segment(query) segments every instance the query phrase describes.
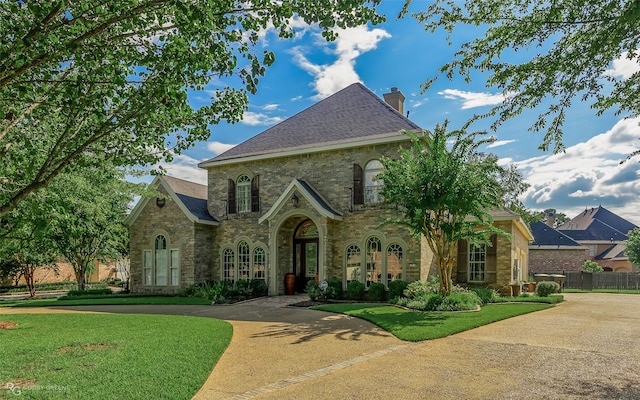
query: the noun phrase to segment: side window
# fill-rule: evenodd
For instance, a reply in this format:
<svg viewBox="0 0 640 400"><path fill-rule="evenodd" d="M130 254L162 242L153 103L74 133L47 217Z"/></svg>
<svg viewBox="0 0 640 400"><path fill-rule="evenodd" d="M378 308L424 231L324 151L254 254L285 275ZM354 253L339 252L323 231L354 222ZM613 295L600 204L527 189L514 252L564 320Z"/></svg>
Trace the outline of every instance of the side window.
<svg viewBox="0 0 640 400"><path fill-rule="evenodd" d="M374 282L382 282L382 254L381 250L382 248L380 239L376 237L372 237L367 240L366 259L366 282L365 284L367 288Z"/></svg>
<svg viewBox="0 0 640 400"><path fill-rule="evenodd" d="M387 246L387 283L397 279L403 279L403 250L401 245L395 243Z"/></svg>
<svg viewBox="0 0 640 400"><path fill-rule="evenodd" d="M345 273L346 279L347 284L352 281L362 281L362 261L361 250L359 246L355 245L352 245L347 248L346 253L346 269Z"/></svg>
<svg viewBox="0 0 640 400"><path fill-rule="evenodd" d="M235 279L235 260L234 251L228 248L223 251L223 258L222 262L223 270L223 275L222 279L226 281L231 281L232 283Z"/></svg>
<svg viewBox="0 0 640 400"><path fill-rule="evenodd" d="M164 235L158 235L155 240L155 285L163 286L167 284L167 276L168 272L167 263L167 241Z"/></svg>
<svg viewBox="0 0 640 400"><path fill-rule="evenodd" d="M382 201L381 193L382 181L377 179L377 175L383 170L383 166L380 160L371 160L365 165L364 172L364 196L366 204L376 204Z"/></svg>
<svg viewBox="0 0 640 400"><path fill-rule="evenodd" d="M266 253L264 249L260 247L256 247L253 252L253 279L266 279Z"/></svg>
<svg viewBox="0 0 640 400"><path fill-rule="evenodd" d="M143 253L143 285L152 285L152 276L153 258L152 254L153 254L151 250L145 250Z"/></svg>
<svg viewBox="0 0 640 400"><path fill-rule="evenodd" d="M468 265L469 271L469 282L485 282L486 262L486 245L482 243L476 245L471 243L469 245L469 261Z"/></svg>
<svg viewBox="0 0 640 400"><path fill-rule="evenodd" d="M238 244L238 279L245 280L250 280L250 259L249 246L246 241L243 241Z"/></svg>

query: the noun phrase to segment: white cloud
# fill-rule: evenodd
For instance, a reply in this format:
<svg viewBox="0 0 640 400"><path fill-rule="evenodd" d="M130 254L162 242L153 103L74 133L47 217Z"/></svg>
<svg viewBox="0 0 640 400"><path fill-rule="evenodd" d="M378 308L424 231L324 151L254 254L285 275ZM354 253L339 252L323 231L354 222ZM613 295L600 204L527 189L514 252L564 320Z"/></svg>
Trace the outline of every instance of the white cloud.
<svg viewBox="0 0 640 400"><path fill-rule="evenodd" d="M382 29L377 28L370 30L366 25L352 28L336 29L339 37L332 43L326 43L323 39L318 41L318 45L324 46L325 51L338 57L333 63L321 65L312 63L305 55L306 49L298 46L291 49L295 63L315 78L313 86L316 93L315 100L322 99L351 84L361 80L355 70L356 59L362 54L375 49L382 39L392 37L389 33Z"/></svg>
<svg viewBox="0 0 640 400"><path fill-rule="evenodd" d="M614 77L619 77L623 79L628 79L635 73L640 71L640 60L636 57L629 58L629 52L624 52L621 56L612 62L612 69L606 70L603 74Z"/></svg>
<svg viewBox="0 0 640 400"><path fill-rule="evenodd" d="M282 117L272 117L262 113L257 113L249 111L245 111L243 115L242 123L253 126L262 125L272 125L278 123L282 121Z"/></svg>
<svg viewBox="0 0 640 400"><path fill-rule="evenodd" d="M267 111L270 111L277 110L279 106L279 104L275 104L271 103L272 104L266 104L260 107L260 109Z"/></svg>
<svg viewBox="0 0 640 400"><path fill-rule="evenodd" d="M197 167L197 164L202 161L183 154L179 154L174 156L172 163L161 162L159 165L165 170L167 175L178 178L202 184L207 184L207 172L203 169Z"/></svg>
<svg viewBox="0 0 640 400"><path fill-rule="evenodd" d="M216 141L212 141L214 142L207 142L206 149L216 155L220 154L234 147L237 144L231 144L223 143Z"/></svg>
<svg viewBox="0 0 640 400"><path fill-rule="evenodd" d="M640 146L640 118L620 120L607 132L597 135L584 142L567 148L565 152L553 155L537 157L515 163L531 185L524 197L525 204L532 209L554 208L571 216L577 214L586 207L595 207L601 205L636 224L640 224L640 203L637 195L640 191L640 164L637 159L619 163Z"/></svg>
<svg viewBox="0 0 640 400"><path fill-rule="evenodd" d="M290 99L293 102L301 100L304 97L301 95L294 97Z"/></svg>
<svg viewBox="0 0 640 400"><path fill-rule="evenodd" d="M498 140L488 145L487 148L493 148L503 146L514 142L517 140Z"/></svg>
<svg viewBox="0 0 640 400"><path fill-rule="evenodd" d="M455 89L446 89L437 93L446 99L462 101L462 109L468 109L478 107L500 104L508 98L509 94L506 95L501 93L495 94L463 91Z"/></svg>

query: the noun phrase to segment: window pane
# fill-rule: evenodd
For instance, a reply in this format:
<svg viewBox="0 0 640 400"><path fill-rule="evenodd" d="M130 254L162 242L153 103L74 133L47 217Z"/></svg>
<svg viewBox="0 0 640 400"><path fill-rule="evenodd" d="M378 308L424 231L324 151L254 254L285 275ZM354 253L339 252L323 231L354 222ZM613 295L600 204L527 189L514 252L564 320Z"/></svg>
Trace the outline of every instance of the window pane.
<svg viewBox="0 0 640 400"><path fill-rule="evenodd" d="M477 244L479 245L469 244L469 281L474 282L485 282L486 260L486 244Z"/></svg>
<svg viewBox="0 0 640 400"><path fill-rule="evenodd" d="M238 179L237 184L237 202L238 212L247 212L251 211L251 180L248 176L244 175Z"/></svg>
<svg viewBox="0 0 640 400"><path fill-rule="evenodd" d="M402 247L398 244L393 244L387 247L387 282L389 282L398 279L402 279L403 255L403 251Z"/></svg>
<svg viewBox="0 0 640 400"><path fill-rule="evenodd" d="M230 281L234 281L235 277L234 272L234 266L235 262L234 257L234 251L231 249L225 249L223 253L223 280Z"/></svg>
<svg viewBox="0 0 640 400"><path fill-rule="evenodd" d="M368 288L372 282L382 282L382 264L381 243L379 238L375 237L371 237L367 242L366 267L366 287Z"/></svg>
<svg viewBox="0 0 640 400"><path fill-rule="evenodd" d="M171 250L171 255L170 276L171 280L170 284L174 286L180 285L179 284L179 251L177 250Z"/></svg>
<svg viewBox="0 0 640 400"><path fill-rule="evenodd" d="M365 179L364 183L365 193L365 202L368 204L373 204L382 202L381 193L381 189L383 182L377 179L377 175L382 171L383 167L382 163L378 160L372 160L365 165Z"/></svg>
<svg viewBox="0 0 640 400"><path fill-rule="evenodd" d="M155 255L155 285L167 285L167 250L156 250Z"/></svg>
<svg viewBox="0 0 640 400"><path fill-rule="evenodd" d="M266 279L266 251L262 248L255 248L253 254L253 279Z"/></svg>
<svg viewBox="0 0 640 400"><path fill-rule="evenodd" d="M249 247L248 243L243 241L239 243L238 248L238 279L243 280L250 280L250 258Z"/></svg>
<svg viewBox="0 0 640 400"><path fill-rule="evenodd" d="M152 285L152 253L149 249L143 252L143 285Z"/></svg>
<svg viewBox="0 0 640 400"><path fill-rule="evenodd" d="M362 275L361 264L362 266L361 251L358 245L352 245L347 248L346 261L346 277L347 283L354 281L362 281Z"/></svg>

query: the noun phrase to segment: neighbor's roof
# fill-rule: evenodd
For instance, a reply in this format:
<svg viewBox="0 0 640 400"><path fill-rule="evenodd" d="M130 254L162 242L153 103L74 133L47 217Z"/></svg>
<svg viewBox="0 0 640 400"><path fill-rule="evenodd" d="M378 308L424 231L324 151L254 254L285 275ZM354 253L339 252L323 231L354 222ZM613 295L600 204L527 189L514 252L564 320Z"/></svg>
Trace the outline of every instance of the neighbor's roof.
<svg viewBox="0 0 640 400"><path fill-rule="evenodd" d="M558 229L575 240L580 241L587 241L591 240L600 241L606 240L621 241L628 239L627 234L630 230L637 228L637 226L600 206L596 208L587 209L571 220L561 225Z"/></svg>
<svg viewBox="0 0 640 400"><path fill-rule="evenodd" d="M421 130L420 127L401 114L379 97L360 83L354 83L304 110L208 161L198 165L205 168L218 162L246 157L280 153L295 150L313 149L334 144L348 143L388 136L397 136L401 130Z"/></svg>
<svg viewBox="0 0 640 400"><path fill-rule="evenodd" d="M532 245L545 246L563 246L582 247L582 245L576 242L570 237L565 234L542 222L533 222L530 227L534 238Z"/></svg>
<svg viewBox="0 0 640 400"><path fill-rule="evenodd" d="M611 260L616 259L625 259L626 257L624 252L625 246L619 243L612 246L606 250L595 257L595 259L599 259L603 260L607 259Z"/></svg>

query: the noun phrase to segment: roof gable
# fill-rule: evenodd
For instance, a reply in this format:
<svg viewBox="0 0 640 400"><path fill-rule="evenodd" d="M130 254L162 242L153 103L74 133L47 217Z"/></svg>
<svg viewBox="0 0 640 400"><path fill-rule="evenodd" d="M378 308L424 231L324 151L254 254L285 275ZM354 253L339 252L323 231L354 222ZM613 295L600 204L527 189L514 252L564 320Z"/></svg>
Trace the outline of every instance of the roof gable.
<svg viewBox="0 0 640 400"><path fill-rule="evenodd" d="M208 213L207 204L207 187L204 185L168 176L156 176L150 186L162 186L165 190L172 201L174 201L189 220L196 223L211 225L217 225L218 221ZM151 198L148 197L140 199L125 221L126 225L131 226L135 221Z"/></svg>
<svg viewBox="0 0 640 400"><path fill-rule="evenodd" d="M396 134L403 130L421 130L420 127L399 113L392 107L360 83L354 83L304 110L210 160L200 163L201 168L212 162L259 155L272 154L295 149L314 148L337 143L358 141L390 134Z"/></svg>

